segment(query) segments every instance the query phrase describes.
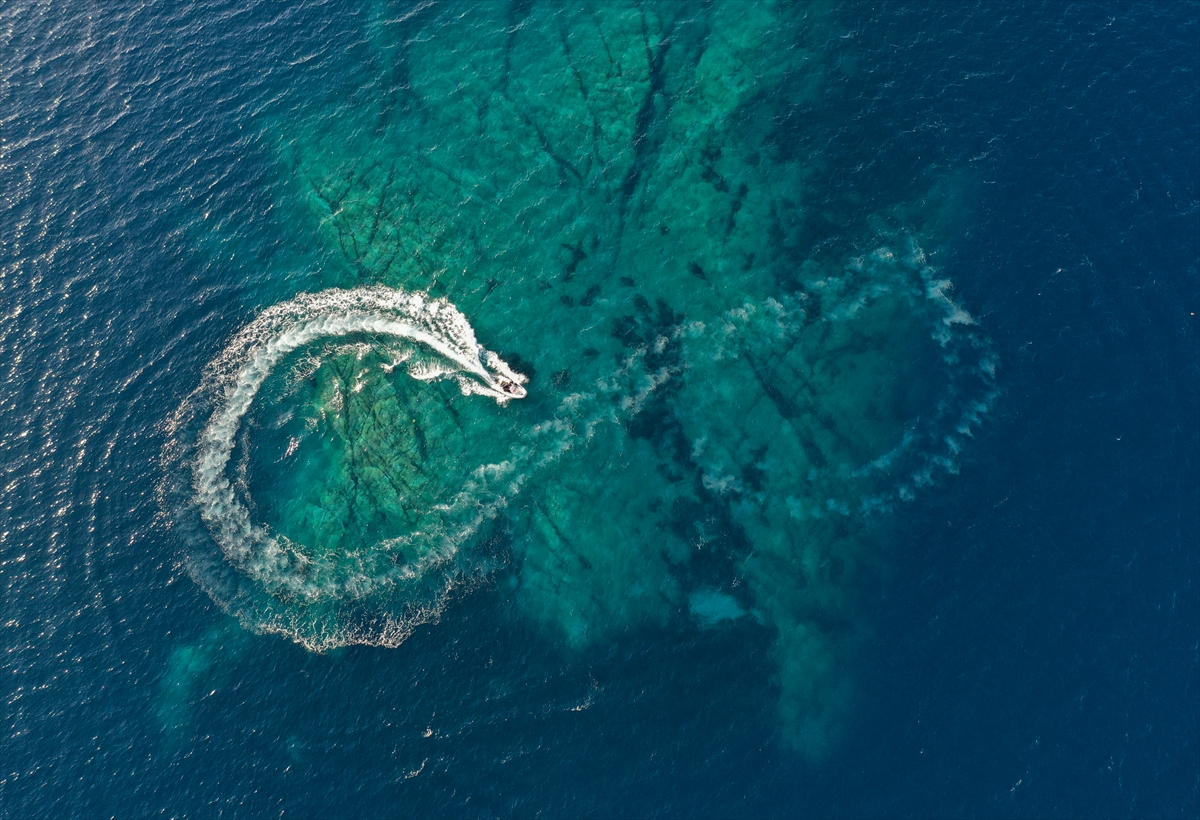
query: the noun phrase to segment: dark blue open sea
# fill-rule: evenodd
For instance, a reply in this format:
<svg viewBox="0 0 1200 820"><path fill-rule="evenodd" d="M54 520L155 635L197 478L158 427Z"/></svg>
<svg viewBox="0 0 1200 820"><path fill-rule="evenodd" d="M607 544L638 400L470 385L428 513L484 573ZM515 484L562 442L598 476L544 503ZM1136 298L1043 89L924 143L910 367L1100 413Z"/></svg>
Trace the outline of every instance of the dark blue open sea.
<svg viewBox="0 0 1200 820"><path fill-rule="evenodd" d="M536 2L0 0L0 817L1197 817L1200 807L1200 8L1196 3L1002 3Z"/></svg>

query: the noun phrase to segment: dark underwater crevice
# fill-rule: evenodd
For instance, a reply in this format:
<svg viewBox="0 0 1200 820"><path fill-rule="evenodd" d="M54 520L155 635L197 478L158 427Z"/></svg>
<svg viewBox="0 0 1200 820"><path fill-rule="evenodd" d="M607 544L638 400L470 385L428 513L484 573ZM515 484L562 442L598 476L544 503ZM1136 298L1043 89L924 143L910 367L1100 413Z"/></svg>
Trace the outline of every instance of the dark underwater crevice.
<svg viewBox="0 0 1200 820"><path fill-rule="evenodd" d="M656 114L656 98L661 95L665 87L664 61L672 42L673 23L664 30L657 46L652 46L644 6L640 9L643 41L646 53L649 79L649 84L635 119L634 131L631 139L634 150L634 159L619 188L618 219L622 234L629 204L657 146L653 144L650 135Z"/></svg>

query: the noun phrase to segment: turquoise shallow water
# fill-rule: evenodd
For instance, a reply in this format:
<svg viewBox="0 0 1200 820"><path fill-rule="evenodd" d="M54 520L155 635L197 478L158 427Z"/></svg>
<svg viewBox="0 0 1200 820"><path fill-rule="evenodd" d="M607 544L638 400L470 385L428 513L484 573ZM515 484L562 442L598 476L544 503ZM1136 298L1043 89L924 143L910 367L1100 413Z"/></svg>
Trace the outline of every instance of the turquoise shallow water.
<svg viewBox="0 0 1200 820"><path fill-rule="evenodd" d="M576 651L638 628L695 629L747 617L775 633L782 735L804 758L826 758L854 710L854 666L873 629L862 605L887 577L890 520L957 465L996 396L997 356L924 247L942 243L943 212L962 204L964 181L933 177L919 203L863 208L823 252L810 246L823 238L802 205L816 194L804 180L823 159L784 156L773 125L781 109L817 100L840 72L817 47L838 29L834 9L756 5L640 7L604 4L592 8L448 7L398 20L386 6L369 10L358 64L347 60L344 93L262 120L265 141L277 148L283 210L315 236L316 281L333 289L273 320L267 313L215 362L203 388L182 409L168 443L167 472L192 478L165 502L185 527L199 515L190 573L249 630L280 633L317 652L351 644L396 646L483 580L510 586L515 603L546 635ZM493 385L476 335L498 349L507 384L527 383L516 399ZM398 294L444 299L439 314Z"/></svg>
<svg viewBox="0 0 1200 820"><path fill-rule="evenodd" d="M215 4L182 11L133 4L103 18L14 5L3 78L4 284L4 563L10 757L0 788L12 816L120 813L760 815L1185 813L1196 802L1194 677L1196 483L1195 228L1195 64L1182 56L1194 14L1141 9L1114 18L1080 6L1022 22L980 11L759 3L423 4Z"/></svg>

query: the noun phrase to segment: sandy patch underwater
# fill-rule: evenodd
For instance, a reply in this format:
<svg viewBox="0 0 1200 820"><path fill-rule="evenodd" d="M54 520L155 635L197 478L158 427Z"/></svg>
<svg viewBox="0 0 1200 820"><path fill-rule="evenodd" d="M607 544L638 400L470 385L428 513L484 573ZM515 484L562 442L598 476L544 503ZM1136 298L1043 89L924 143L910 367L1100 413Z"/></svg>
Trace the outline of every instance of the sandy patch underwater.
<svg viewBox="0 0 1200 820"><path fill-rule="evenodd" d="M887 580L891 521L954 466L994 395L995 360L985 337L925 255L946 192L924 191L860 222L862 235L826 248L814 233L808 181L815 163L781 150L775 131L779 109L826 91L830 71L819 45L832 29L827 8L779 4L604 4L441 6L410 17L379 3L366 15L369 50L352 110L309 100L269 124L298 230L315 233L328 251L319 284L356 295L381 286L446 301L485 347L530 381L521 402L490 402L461 389L469 345L455 368L425 340L398 350L370 324L305 339L274 358L231 434L221 498L242 499L246 525L228 529L199 502L203 482L172 488L167 502L190 541L192 574L250 630L281 632L316 651L356 642L393 646L480 583L504 576L521 608L549 639L577 648L614 640L633 627L690 630L752 617L775 636L783 736L807 758L827 756L854 712L855 662L873 632L867 602ZM169 446L173 463L193 463L202 449L199 416L183 423ZM236 558L269 541L288 548L255 562Z"/></svg>

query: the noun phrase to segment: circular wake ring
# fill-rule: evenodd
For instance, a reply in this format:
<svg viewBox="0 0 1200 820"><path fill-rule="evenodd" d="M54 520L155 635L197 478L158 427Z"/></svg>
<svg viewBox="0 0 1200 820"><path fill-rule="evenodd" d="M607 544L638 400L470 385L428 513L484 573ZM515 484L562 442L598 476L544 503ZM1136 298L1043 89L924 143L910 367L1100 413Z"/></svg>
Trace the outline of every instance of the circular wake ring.
<svg viewBox="0 0 1200 820"><path fill-rule="evenodd" d="M239 332L220 355L206 369L201 386L181 409L181 416L195 416L203 406L214 408L195 442L191 464L191 500L206 530L231 565L274 595L311 601L321 598L363 597L380 585L416 580L431 568L450 559L475 526L434 533L411 534L376 546L387 548L418 536L429 539L416 559L399 564L384 577L356 577L352 583L315 583L306 549L254 522L227 472L241 425L263 384L284 357L313 342L353 335L367 335L402 341L426 354L408 361L407 374L422 381L444 378L456 379L463 393L489 396L501 405L526 395L526 377L512 370L498 355L479 346L467 319L448 301L380 286L349 290L334 289L300 296L269 308Z"/></svg>

